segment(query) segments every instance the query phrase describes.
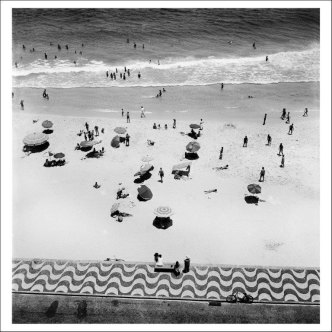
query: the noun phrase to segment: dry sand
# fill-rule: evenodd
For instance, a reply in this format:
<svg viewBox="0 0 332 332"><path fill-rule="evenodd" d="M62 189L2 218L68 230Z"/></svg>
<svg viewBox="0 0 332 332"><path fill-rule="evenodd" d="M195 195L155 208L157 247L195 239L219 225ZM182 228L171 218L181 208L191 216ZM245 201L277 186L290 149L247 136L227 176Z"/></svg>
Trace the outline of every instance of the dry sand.
<svg viewBox="0 0 332 332"><path fill-rule="evenodd" d="M50 102L43 100L41 89L16 89L13 101L13 256L22 258L101 259L117 257L129 261L152 261L154 252L162 253L165 261L182 261L188 254L195 263L205 263L283 266L319 266L319 93L317 84L278 84L266 86L232 86L220 93L219 87L168 88L161 100L148 97L157 93L157 88L127 89L77 89L49 90ZM46 152L36 153L26 157L22 151L22 139L28 133L42 130L41 123L45 118L54 122L54 132L50 135L48 151L65 153L68 164L63 167L43 168ZM175 180L171 172L172 166L183 159L186 144L192 140L179 132L189 132L189 124L198 121L202 117L204 121L203 135L198 140L201 146L198 161L194 159L189 179ZM106 151L103 158L80 160L86 153L73 150L82 139L76 135L87 120L91 126L105 127L105 133L99 137ZM152 177L144 183L153 191L153 198L147 202L137 201L138 184L134 183L134 174L142 164L141 159L146 153L154 157ZM134 206L125 211L134 215L119 223L110 217L110 209L115 200L119 183L123 184L131 195L123 201L134 202ZM152 226L153 210L160 205L169 205L174 211L173 226L165 231ZM258 206L246 203L244 199L248 184L257 183L262 165L266 170L265 181L262 185L261 201ZM110 144L116 126L126 126L131 137L130 146L113 149ZM295 126L294 135L287 135L288 125L279 118L283 107L287 107ZM280 142L284 145L286 168L279 168L281 158L277 155ZM119 111L122 107L131 111L131 123L127 124ZM169 130L152 130L153 122L168 123ZM147 110L147 119L139 118L140 104ZM159 182L158 171L161 166L165 172L164 184ZM25 99L25 111L18 110L19 99ZM216 171L211 168L227 164L229 170ZM249 139L248 148L242 148L243 138L246 134ZM272 137L272 147L265 146L268 132ZM302 117L304 107L309 107L309 118ZM223 160L218 160L220 147L224 147ZM152 148L146 145L147 138L156 142ZM267 124L262 126L264 113L268 113ZM177 117L177 128L172 130L172 120ZM216 189L217 193L205 194L203 190ZM100 189L92 188L96 180L102 185Z"/></svg>

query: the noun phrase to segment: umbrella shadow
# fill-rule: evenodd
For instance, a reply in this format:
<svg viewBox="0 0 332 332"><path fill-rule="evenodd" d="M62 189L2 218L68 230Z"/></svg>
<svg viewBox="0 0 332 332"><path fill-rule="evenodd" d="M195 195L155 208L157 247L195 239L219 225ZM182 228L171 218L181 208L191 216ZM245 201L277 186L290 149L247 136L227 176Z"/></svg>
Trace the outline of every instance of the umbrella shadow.
<svg viewBox="0 0 332 332"><path fill-rule="evenodd" d="M92 149L92 146L87 146L89 147L80 147L80 150L84 152L86 152Z"/></svg>
<svg viewBox="0 0 332 332"><path fill-rule="evenodd" d="M54 317L56 314L58 307L59 302L56 300L57 301L53 301L47 310L46 313L45 313L48 318Z"/></svg>
<svg viewBox="0 0 332 332"><path fill-rule="evenodd" d="M164 229L164 230L172 226L173 224L173 220L169 217L159 217L157 215L153 221L153 226L159 229Z"/></svg>
<svg viewBox="0 0 332 332"><path fill-rule="evenodd" d="M194 134L190 132L191 133L187 133L188 136L196 140L197 140L197 134Z"/></svg>
<svg viewBox="0 0 332 332"><path fill-rule="evenodd" d="M152 174L150 172L146 172L148 173L145 173L136 179L135 178L134 183L138 184L142 183L150 178L151 178Z"/></svg>
<svg viewBox="0 0 332 332"><path fill-rule="evenodd" d="M197 160L199 157L197 153L195 152L191 153L187 152L185 152L185 158L189 160Z"/></svg>
<svg viewBox="0 0 332 332"><path fill-rule="evenodd" d="M50 143L48 142L46 142L42 144L37 146L25 146L25 150L30 152L32 153L36 153L41 152L45 150L49 147Z"/></svg>
<svg viewBox="0 0 332 332"><path fill-rule="evenodd" d="M47 129L43 130L44 135L45 134L49 134L53 133L53 130L51 129Z"/></svg>
<svg viewBox="0 0 332 332"><path fill-rule="evenodd" d="M258 197L251 195L247 195L249 196L245 196L244 198L247 204L254 204L258 205L259 199Z"/></svg>

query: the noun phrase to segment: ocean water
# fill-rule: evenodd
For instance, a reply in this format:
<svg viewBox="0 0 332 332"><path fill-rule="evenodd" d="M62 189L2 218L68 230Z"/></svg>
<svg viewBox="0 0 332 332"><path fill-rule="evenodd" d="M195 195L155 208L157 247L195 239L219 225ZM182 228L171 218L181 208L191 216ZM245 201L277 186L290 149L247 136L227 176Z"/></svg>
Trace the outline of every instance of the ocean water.
<svg viewBox="0 0 332 332"><path fill-rule="evenodd" d="M229 84L253 83L264 84L283 82L302 82L319 81L320 51L320 16L319 9L13 9L13 66L12 71L14 87L64 88L85 87L113 87L196 85L205 85L223 82ZM114 72L118 69L117 80L112 80L106 77L106 71ZM130 76L126 75L126 80L120 78L120 72L124 74L124 67L130 70ZM27 49L22 48L23 43ZM269 60L265 61L267 55Z"/></svg>

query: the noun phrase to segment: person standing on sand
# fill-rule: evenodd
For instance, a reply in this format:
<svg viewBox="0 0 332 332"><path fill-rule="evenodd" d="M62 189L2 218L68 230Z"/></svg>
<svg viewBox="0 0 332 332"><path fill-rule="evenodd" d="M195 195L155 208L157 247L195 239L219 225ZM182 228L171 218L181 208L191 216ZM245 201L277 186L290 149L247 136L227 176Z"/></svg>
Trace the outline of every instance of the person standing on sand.
<svg viewBox="0 0 332 332"><path fill-rule="evenodd" d="M124 115L124 111L122 107L121 112L123 118Z"/></svg>
<svg viewBox="0 0 332 332"><path fill-rule="evenodd" d="M248 139L246 135L244 138L244 140L243 147L247 147Z"/></svg>
<svg viewBox="0 0 332 332"><path fill-rule="evenodd" d="M285 156L283 155L281 160L281 164L280 167L284 168L285 164L284 166L285 162Z"/></svg>
<svg viewBox="0 0 332 332"><path fill-rule="evenodd" d="M95 126L94 129L95 129L96 135L94 136L99 136L99 130L98 126Z"/></svg>
<svg viewBox="0 0 332 332"><path fill-rule="evenodd" d="M127 123L130 123L130 118L129 111L127 111Z"/></svg>
<svg viewBox="0 0 332 332"><path fill-rule="evenodd" d="M267 114L265 112L263 123L264 126L266 121L267 115Z"/></svg>
<svg viewBox="0 0 332 332"><path fill-rule="evenodd" d="M89 125L86 121L85 126L87 131L89 131Z"/></svg>
<svg viewBox="0 0 332 332"><path fill-rule="evenodd" d="M21 100L20 103L21 109L24 110L24 100Z"/></svg>
<svg viewBox="0 0 332 332"><path fill-rule="evenodd" d="M109 75L109 72L107 70L106 72L106 76L108 79Z"/></svg>
<svg viewBox="0 0 332 332"><path fill-rule="evenodd" d="M173 119L173 129L176 129L176 119Z"/></svg>
<svg viewBox="0 0 332 332"><path fill-rule="evenodd" d="M288 123L286 124L290 123L290 112L288 112L287 117L286 123Z"/></svg>
<svg viewBox="0 0 332 332"><path fill-rule="evenodd" d="M281 156L279 155L283 155L283 145L281 142L279 146L279 151L278 155Z"/></svg>
<svg viewBox="0 0 332 332"><path fill-rule="evenodd" d="M289 127L289 131L288 134L291 135L292 135L294 128L293 122Z"/></svg>
<svg viewBox="0 0 332 332"><path fill-rule="evenodd" d="M266 56L266 63L268 60L268 56Z"/></svg>
<svg viewBox="0 0 332 332"><path fill-rule="evenodd" d="M143 118L144 117L145 119L145 110L143 106L141 106L141 118Z"/></svg>
<svg viewBox="0 0 332 332"><path fill-rule="evenodd" d="M271 144L272 139L270 135L268 133L267 138L267 145L270 146Z"/></svg>
<svg viewBox="0 0 332 332"><path fill-rule="evenodd" d="M264 182L265 174L265 170L263 166L260 172L260 177L259 182Z"/></svg>
<svg viewBox="0 0 332 332"><path fill-rule="evenodd" d="M158 173L160 177L160 182L163 183L164 171L163 172L162 168L160 168L159 173Z"/></svg>
<svg viewBox="0 0 332 332"><path fill-rule="evenodd" d="M84 136L86 142L87 140L87 136L85 132L84 131Z"/></svg>
<svg viewBox="0 0 332 332"><path fill-rule="evenodd" d="M284 120L286 116L286 108L283 108L282 115L281 114L281 119Z"/></svg>
<svg viewBox="0 0 332 332"><path fill-rule="evenodd" d="M222 160L223 152L223 147L221 147L219 158L221 160Z"/></svg>
<svg viewBox="0 0 332 332"><path fill-rule="evenodd" d="M125 146L129 146L129 142L130 138L129 134L127 132L125 139Z"/></svg>
<svg viewBox="0 0 332 332"><path fill-rule="evenodd" d="M303 115L304 117L308 116L308 107L307 109L306 107Z"/></svg>
<svg viewBox="0 0 332 332"><path fill-rule="evenodd" d="M253 44L253 48L256 49L255 42Z"/></svg>

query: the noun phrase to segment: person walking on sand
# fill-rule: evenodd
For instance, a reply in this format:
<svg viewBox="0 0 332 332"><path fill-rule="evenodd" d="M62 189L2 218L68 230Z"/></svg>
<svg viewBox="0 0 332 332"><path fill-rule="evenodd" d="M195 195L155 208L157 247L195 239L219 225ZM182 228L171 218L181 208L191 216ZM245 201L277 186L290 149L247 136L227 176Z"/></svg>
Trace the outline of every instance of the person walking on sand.
<svg viewBox="0 0 332 332"><path fill-rule="evenodd" d="M127 111L127 123L130 123L130 118L129 111Z"/></svg>
<svg viewBox="0 0 332 332"><path fill-rule="evenodd" d="M286 116L286 108L283 108L282 115L281 114L281 119L284 120Z"/></svg>
<svg viewBox="0 0 332 332"><path fill-rule="evenodd" d="M145 110L143 106L141 106L141 118L143 118L144 117L145 119Z"/></svg>
<svg viewBox="0 0 332 332"><path fill-rule="evenodd" d="M281 163L280 167L284 168L285 164L285 156L283 155L281 159Z"/></svg>
<svg viewBox="0 0 332 332"><path fill-rule="evenodd" d="M270 135L268 133L267 138L267 145L270 146L271 146L271 143L272 139Z"/></svg>
<svg viewBox="0 0 332 332"><path fill-rule="evenodd" d="M21 109L24 110L24 100L21 100L20 103Z"/></svg>
<svg viewBox="0 0 332 332"><path fill-rule="evenodd" d="M87 131L89 131L89 125L86 121L85 126Z"/></svg>
<svg viewBox="0 0 332 332"><path fill-rule="evenodd" d="M222 160L223 152L223 147L221 147L219 158L219 160Z"/></svg>
<svg viewBox="0 0 332 332"><path fill-rule="evenodd" d="M283 145L281 142L279 146L279 151L278 155L281 156L279 155L283 155Z"/></svg>
<svg viewBox="0 0 332 332"><path fill-rule="evenodd" d="M129 146L129 142L130 138L129 134L127 132L125 139L125 146Z"/></svg>
<svg viewBox="0 0 332 332"><path fill-rule="evenodd" d="M95 136L99 136L99 127L97 126L94 127L96 133Z"/></svg>
<svg viewBox="0 0 332 332"><path fill-rule="evenodd" d="M293 123L289 126L289 130L288 134L291 135L292 135L293 131L294 131L294 127Z"/></svg>
<svg viewBox="0 0 332 332"><path fill-rule="evenodd" d="M286 122L287 124L290 123L290 112L287 113L287 118Z"/></svg>
<svg viewBox="0 0 332 332"><path fill-rule="evenodd" d="M307 109L306 107L303 115L304 117L308 116L308 107Z"/></svg>
<svg viewBox="0 0 332 332"><path fill-rule="evenodd" d="M176 129L176 119L173 119L173 129Z"/></svg>
<svg viewBox="0 0 332 332"><path fill-rule="evenodd" d="M264 182L265 174L265 170L263 166L260 172L260 177L259 182Z"/></svg>
<svg viewBox="0 0 332 332"><path fill-rule="evenodd" d="M267 114L265 112L263 123L263 125L265 125L267 116Z"/></svg>
<svg viewBox="0 0 332 332"><path fill-rule="evenodd" d="M158 173L160 177L160 182L163 183L164 172L162 168L160 168L159 173Z"/></svg>
<svg viewBox="0 0 332 332"><path fill-rule="evenodd" d="M247 147L248 139L246 135L244 138L244 140L243 147Z"/></svg>

